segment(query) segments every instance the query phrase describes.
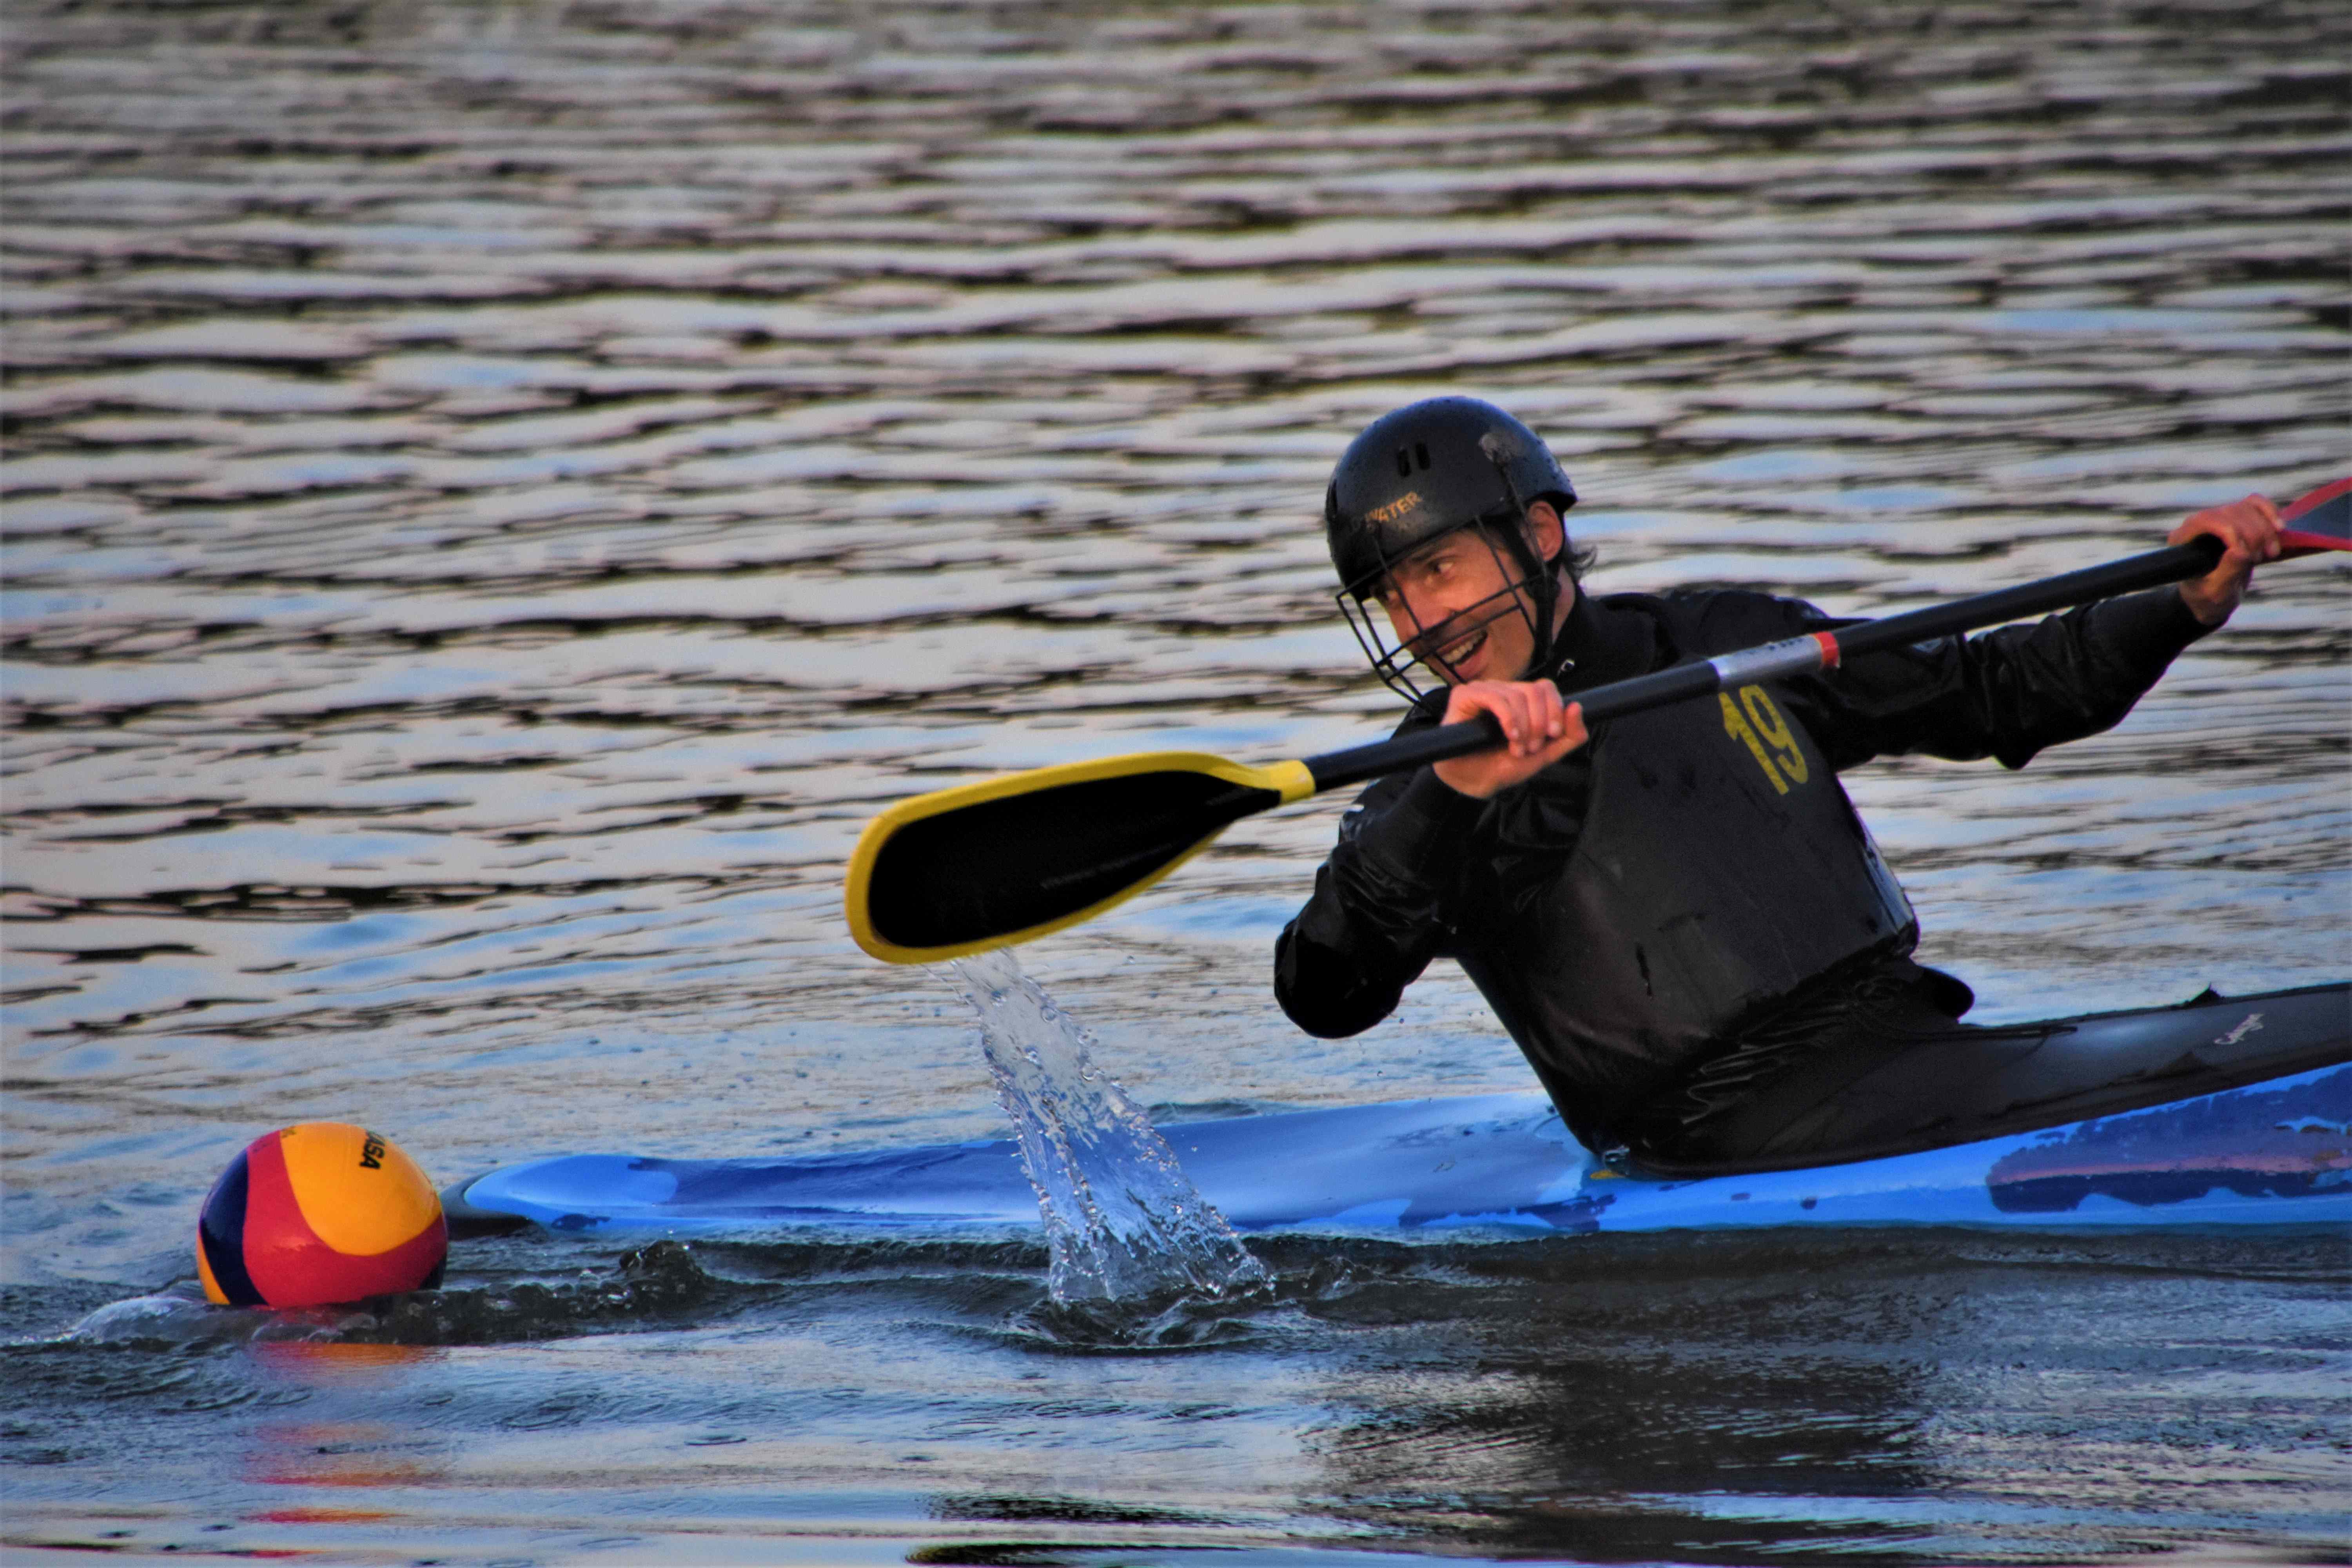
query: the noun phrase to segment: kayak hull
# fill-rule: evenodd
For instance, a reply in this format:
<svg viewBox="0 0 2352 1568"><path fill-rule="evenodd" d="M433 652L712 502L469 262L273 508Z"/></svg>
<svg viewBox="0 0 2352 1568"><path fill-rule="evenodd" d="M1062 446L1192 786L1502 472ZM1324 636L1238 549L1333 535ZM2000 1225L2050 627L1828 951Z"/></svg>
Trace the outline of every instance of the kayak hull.
<svg viewBox="0 0 2352 1568"><path fill-rule="evenodd" d="M1238 1229L1396 1233L1474 1229L1577 1234L1742 1226L1930 1225L2030 1229L2352 1225L2352 988L2330 987L2210 1004L2252 1017L2304 1018L2290 1059L2302 1068L2147 1105L1883 1157L1782 1170L1662 1181L1610 1170L1575 1142L1538 1092L1441 1098L1179 1123L1159 1129L1203 1196ZM1037 1226L1037 1203L1010 1140L788 1159L677 1160L621 1154L568 1154L509 1165L450 1187L444 1199L458 1233L533 1223L559 1230L699 1235L889 1229L956 1232ZM2075 1055L2119 1052L2154 1029L2209 1029L2199 1004L2084 1021Z"/></svg>

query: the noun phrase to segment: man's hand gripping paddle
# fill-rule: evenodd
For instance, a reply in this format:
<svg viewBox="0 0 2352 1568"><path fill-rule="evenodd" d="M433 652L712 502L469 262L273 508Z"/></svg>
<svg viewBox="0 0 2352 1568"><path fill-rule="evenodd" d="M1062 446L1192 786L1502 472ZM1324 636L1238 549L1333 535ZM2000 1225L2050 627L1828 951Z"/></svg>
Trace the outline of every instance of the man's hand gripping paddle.
<svg viewBox="0 0 2352 1568"><path fill-rule="evenodd" d="M867 825L851 858L845 901L856 942L873 956L901 964L935 962L1024 942L1087 921L1154 884L1243 817L1338 787L1489 749L1502 741L1498 728L1484 718L1299 761L1253 767L1196 752L1139 753L1024 772L915 797L890 807ZM1996 625L2209 573L2222 553L2220 542L2207 535L2182 544L1952 603L1676 666L1576 694L1588 725L1754 681L1813 673L1863 655ZM2284 557L2352 549L2352 478L2313 490L2283 510Z"/></svg>

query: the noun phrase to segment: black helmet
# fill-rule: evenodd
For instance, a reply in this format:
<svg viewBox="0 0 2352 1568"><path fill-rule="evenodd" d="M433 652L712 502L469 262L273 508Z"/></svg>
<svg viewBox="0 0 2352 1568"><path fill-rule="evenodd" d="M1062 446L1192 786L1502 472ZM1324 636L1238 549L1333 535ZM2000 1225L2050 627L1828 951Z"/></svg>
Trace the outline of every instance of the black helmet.
<svg viewBox="0 0 2352 1568"><path fill-rule="evenodd" d="M1446 533L1482 523L1511 551L1518 567L1516 584L1536 605L1532 629L1539 658L1551 646L1557 591L1552 562L1537 559L1522 521L1530 504L1546 500L1563 514L1576 503L1572 484L1540 438L1503 410L1477 399L1448 395L1417 402L1381 416L1357 437L1340 458L1327 492L1325 523L1329 552L1343 587L1337 599L1376 669L1388 684L1412 698L1420 693L1403 672L1423 655L1391 646L1365 605L1396 563Z"/></svg>

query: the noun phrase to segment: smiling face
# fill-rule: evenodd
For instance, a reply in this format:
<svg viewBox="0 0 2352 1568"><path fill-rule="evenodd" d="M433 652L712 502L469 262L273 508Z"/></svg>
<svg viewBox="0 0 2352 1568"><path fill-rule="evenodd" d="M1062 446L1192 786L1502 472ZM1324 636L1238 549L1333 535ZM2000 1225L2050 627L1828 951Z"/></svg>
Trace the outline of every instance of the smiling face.
<svg viewBox="0 0 2352 1568"><path fill-rule="evenodd" d="M1411 554L1393 568L1376 594L1401 645L1429 666L1450 686L1475 680L1517 680L1535 663L1535 605L1520 574L1518 561L1504 542L1475 525L1446 534ZM1559 513L1547 502L1530 508L1527 526L1538 560L1556 559L1564 538ZM1562 578L1556 615L1563 617L1573 602L1574 588Z"/></svg>

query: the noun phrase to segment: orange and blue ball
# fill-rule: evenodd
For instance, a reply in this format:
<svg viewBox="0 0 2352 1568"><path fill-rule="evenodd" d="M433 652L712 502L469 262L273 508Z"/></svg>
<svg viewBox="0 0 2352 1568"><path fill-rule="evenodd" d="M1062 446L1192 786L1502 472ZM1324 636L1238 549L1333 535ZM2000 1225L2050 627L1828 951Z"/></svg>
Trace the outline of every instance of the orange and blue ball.
<svg viewBox="0 0 2352 1568"><path fill-rule="evenodd" d="M201 1283L215 1304L289 1308L352 1301L377 1294L438 1287L446 1262L448 1233L436 1192L421 1169L391 1142L357 1125L313 1121L286 1128L257 1138L237 1155L213 1187L200 1213L196 1253Z"/></svg>

